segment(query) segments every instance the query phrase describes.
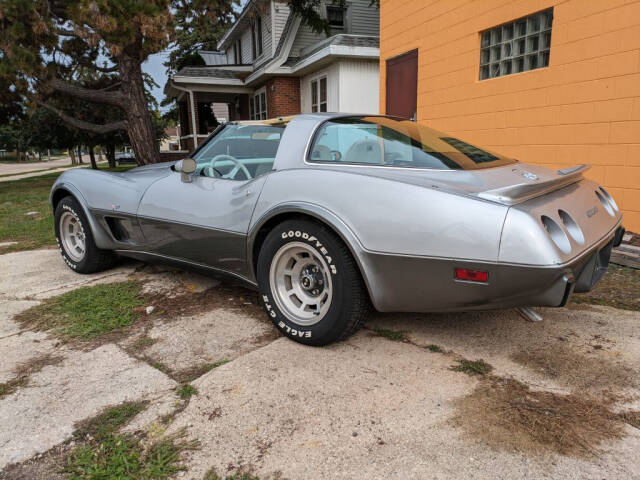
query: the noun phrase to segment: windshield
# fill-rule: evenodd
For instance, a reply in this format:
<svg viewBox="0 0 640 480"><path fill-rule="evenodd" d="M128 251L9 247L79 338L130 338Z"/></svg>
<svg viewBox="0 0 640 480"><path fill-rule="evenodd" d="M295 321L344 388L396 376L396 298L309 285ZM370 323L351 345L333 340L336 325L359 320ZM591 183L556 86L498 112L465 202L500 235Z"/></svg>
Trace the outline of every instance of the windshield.
<svg viewBox="0 0 640 480"><path fill-rule="evenodd" d="M272 170L284 126L258 125L246 125L228 124L195 153L194 158L198 166L197 173L204 176L218 177L236 180L247 180L268 172Z"/></svg>
<svg viewBox="0 0 640 480"><path fill-rule="evenodd" d="M515 163L516 161L482 149L456 138L411 121L398 120L387 117L364 116L339 118L325 122L318 130L309 156L309 161L330 163L441 169L461 169L468 170L495 167Z"/></svg>

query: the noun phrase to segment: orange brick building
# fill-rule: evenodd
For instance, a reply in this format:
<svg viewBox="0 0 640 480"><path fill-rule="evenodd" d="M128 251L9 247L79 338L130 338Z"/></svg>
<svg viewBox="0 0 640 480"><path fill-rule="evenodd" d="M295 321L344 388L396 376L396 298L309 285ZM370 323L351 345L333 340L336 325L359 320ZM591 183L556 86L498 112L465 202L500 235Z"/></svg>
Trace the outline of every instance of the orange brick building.
<svg viewBox="0 0 640 480"><path fill-rule="evenodd" d="M583 163L591 164L590 177L606 186L623 209L626 229L640 233L640 0L381 0L380 37L381 111L415 118L428 125L454 134L466 140L521 160L555 168Z"/></svg>

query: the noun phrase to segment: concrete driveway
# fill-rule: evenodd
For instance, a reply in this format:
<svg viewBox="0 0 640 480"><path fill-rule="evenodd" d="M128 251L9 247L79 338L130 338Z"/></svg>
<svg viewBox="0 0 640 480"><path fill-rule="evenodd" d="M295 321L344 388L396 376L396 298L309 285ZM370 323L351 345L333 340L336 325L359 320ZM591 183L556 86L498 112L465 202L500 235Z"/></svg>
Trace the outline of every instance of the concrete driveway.
<svg viewBox="0 0 640 480"><path fill-rule="evenodd" d="M162 416L171 415L168 432L185 429L201 446L184 457L188 468L181 478L201 479L212 466L222 473L244 465L261 478L318 479L537 478L640 478L640 431L631 419L640 408L640 313L599 306L543 309L544 322L527 323L513 311L430 315L374 315L360 332L347 341L324 348L305 347L280 337L257 306L254 293L188 273L128 262L102 275L79 276L64 266L56 249L0 255L0 383L9 382L21 372L27 379L12 393L0 398L0 478L39 478L56 478L40 460L70 439L76 423L97 414L103 407L129 400L147 400L150 406L125 428L152 430ZM44 299L81 286L128 279L140 281L165 314L152 314L119 336L92 343L64 342L51 333L25 329L12 317ZM178 410L175 386L189 380L199 392ZM473 362L481 358L492 372L474 375Z"/></svg>

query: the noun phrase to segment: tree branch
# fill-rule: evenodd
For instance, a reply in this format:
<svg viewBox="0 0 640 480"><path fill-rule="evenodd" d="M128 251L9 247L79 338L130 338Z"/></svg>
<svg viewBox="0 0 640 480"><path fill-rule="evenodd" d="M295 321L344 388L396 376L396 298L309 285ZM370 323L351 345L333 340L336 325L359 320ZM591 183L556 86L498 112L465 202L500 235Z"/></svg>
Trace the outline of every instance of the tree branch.
<svg viewBox="0 0 640 480"><path fill-rule="evenodd" d="M67 94L76 98L96 103L108 104L124 108L126 105L126 97L119 91L103 91L83 88L55 78L48 83L55 90Z"/></svg>
<svg viewBox="0 0 640 480"><path fill-rule="evenodd" d="M98 134L104 134L119 130L126 130L126 121L119 121L101 125L92 123L77 119L66 114L60 110L44 102L37 101L38 104L59 116L63 121L76 128Z"/></svg>

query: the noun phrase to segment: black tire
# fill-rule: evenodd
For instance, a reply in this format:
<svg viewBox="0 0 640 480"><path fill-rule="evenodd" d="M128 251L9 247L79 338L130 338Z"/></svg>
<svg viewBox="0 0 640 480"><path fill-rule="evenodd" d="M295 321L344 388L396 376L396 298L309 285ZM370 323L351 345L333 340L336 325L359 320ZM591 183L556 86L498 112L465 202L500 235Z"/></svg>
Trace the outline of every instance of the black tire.
<svg viewBox="0 0 640 480"><path fill-rule="evenodd" d="M326 227L313 221L302 219L285 221L274 228L267 236L259 253L257 269L257 276L261 299L269 316L278 329L286 336L300 343L318 346L341 340L357 331L370 309L370 300L360 272L350 252L342 240ZM300 242L311 247L317 256L323 259L331 274L331 297L328 308L320 320L312 325L304 325L295 322L281 309L272 289L270 279L272 263L278 259L273 259L286 244Z"/></svg>
<svg viewBox="0 0 640 480"><path fill-rule="evenodd" d="M73 196L66 196L60 201L56 207L54 215L55 234L58 247L65 262L70 268L79 273L86 274L105 270L114 265L116 257L114 253L108 250L104 250L97 247L87 218L81 206ZM65 244L61 237L61 219L66 212L72 215L77 219L84 234L84 239L85 247L84 254L80 260L78 258L66 251Z"/></svg>

